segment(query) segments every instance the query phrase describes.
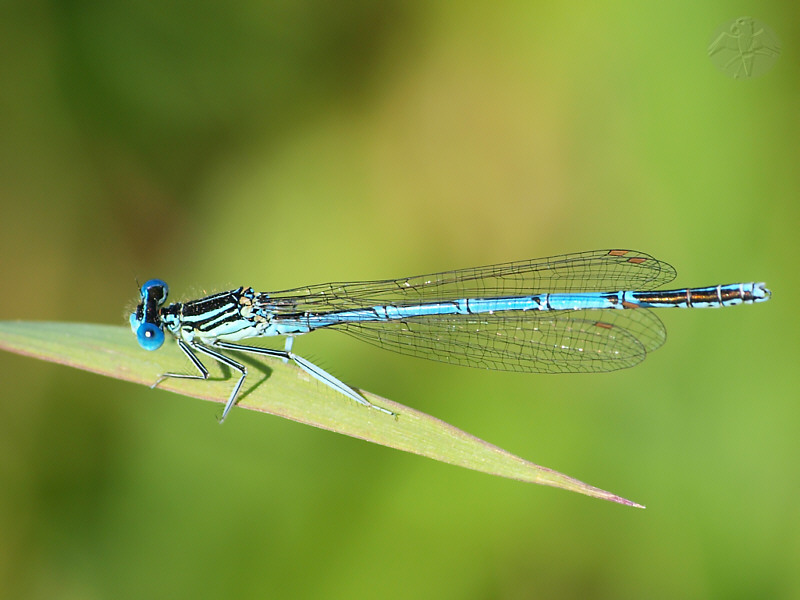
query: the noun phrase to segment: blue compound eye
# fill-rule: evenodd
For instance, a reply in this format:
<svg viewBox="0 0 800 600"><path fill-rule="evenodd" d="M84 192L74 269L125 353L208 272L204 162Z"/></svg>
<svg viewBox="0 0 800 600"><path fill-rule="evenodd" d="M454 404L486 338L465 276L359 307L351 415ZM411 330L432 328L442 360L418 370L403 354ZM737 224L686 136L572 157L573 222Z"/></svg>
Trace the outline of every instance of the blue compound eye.
<svg viewBox="0 0 800 600"><path fill-rule="evenodd" d="M150 279L142 285L140 293L143 300L146 301L149 299L155 300L158 306L164 305L169 292L168 285L163 280L157 279Z"/></svg>
<svg viewBox="0 0 800 600"><path fill-rule="evenodd" d="M154 351L161 347L165 338L164 332L158 327L151 323L145 322L137 329L137 339L141 347L149 351Z"/></svg>

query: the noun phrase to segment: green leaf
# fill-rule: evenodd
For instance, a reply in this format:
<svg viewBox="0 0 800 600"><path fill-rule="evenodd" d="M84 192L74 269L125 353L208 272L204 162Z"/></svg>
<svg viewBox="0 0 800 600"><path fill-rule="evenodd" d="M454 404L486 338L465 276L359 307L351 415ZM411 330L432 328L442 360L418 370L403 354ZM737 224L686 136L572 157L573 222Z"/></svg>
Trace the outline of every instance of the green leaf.
<svg viewBox="0 0 800 600"><path fill-rule="evenodd" d="M372 403L393 411L397 416L393 417L359 405L320 383L295 366L281 361L243 357L249 368L249 375L237 404L242 408L264 412L474 470L528 482L556 487L623 504L643 508L638 504L560 473L525 460L426 414L368 393L363 393ZM191 366L174 343L166 343L157 353L141 350L128 327L65 323L0 321L0 348L13 352L74 367L115 378L151 386L160 374L167 372L187 372ZM193 397L223 403L227 400L234 382L230 373L211 361L206 361L211 373L210 380L167 379L159 384L160 388Z"/></svg>

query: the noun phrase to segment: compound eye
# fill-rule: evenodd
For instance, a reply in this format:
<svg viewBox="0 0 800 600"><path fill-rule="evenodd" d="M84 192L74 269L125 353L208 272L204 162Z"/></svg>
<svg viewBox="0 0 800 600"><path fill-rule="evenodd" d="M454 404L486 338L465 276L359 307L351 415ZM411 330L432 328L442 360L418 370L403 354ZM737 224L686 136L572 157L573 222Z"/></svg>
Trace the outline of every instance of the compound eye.
<svg viewBox="0 0 800 600"><path fill-rule="evenodd" d="M145 322L137 329L137 339L141 347L149 351L154 351L161 347L164 341L165 337L163 330L151 323Z"/></svg>
<svg viewBox="0 0 800 600"><path fill-rule="evenodd" d="M163 305L167 298L169 292L168 285L163 280L157 279L151 279L143 284L140 291L141 297L146 303L148 299L155 300L158 306Z"/></svg>

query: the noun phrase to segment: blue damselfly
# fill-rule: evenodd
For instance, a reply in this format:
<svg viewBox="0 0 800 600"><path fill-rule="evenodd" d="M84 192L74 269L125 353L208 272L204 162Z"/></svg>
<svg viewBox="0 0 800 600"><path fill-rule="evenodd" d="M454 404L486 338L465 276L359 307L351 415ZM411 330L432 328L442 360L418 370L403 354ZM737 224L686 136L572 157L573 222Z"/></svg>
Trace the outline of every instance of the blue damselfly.
<svg viewBox="0 0 800 600"><path fill-rule="evenodd" d="M769 300L771 292L761 283L743 283L674 290L654 290L676 278L675 268L644 253L630 250L600 250L389 280L321 284L266 294L242 287L191 301L166 305L168 285L154 278L140 287L141 300L129 321L141 347L156 351L164 343L166 328L200 374L164 373L154 385L168 377L207 379L209 373L197 354L208 356L240 374L219 421L223 421L233 406L247 375L247 368L220 351L247 352L289 360L314 377L358 403L393 415L389 410L371 404L354 389L292 351L293 337L322 328L339 330L370 343L401 353L452 364L508 371L554 373L606 372L634 366L665 342L667 330L650 308L670 307L687 308L721 307ZM246 338L286 335L283 351L237 344Z"/></svg>

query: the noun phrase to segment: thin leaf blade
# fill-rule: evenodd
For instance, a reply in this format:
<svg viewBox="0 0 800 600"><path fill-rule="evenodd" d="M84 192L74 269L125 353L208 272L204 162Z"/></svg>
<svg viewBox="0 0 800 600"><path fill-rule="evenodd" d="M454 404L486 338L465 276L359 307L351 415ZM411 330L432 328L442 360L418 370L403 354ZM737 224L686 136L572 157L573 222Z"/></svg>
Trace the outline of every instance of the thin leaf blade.
<svg viewBox="0 0 800 600"><path fill-rule="evenodd" d="M396 412L397 418L358 405L319 383L297 367L277 360L259 360L248 357L245 361L250 373L237 405L243 408L267 413L466 468L521 481L555 487L642 509L641 505L553 470L523 459L429 415L366 392L361 392L373 403ZM140 349L127 327L71 323L0 321L0 349L132 382L151 386L161 373L186 371L186 359L174 344L167 344L157 352L147 352ZM210 380L167 379L158 386L163 389L206 400L225 403L233 385L230 374L209 363Z"/></svg>

